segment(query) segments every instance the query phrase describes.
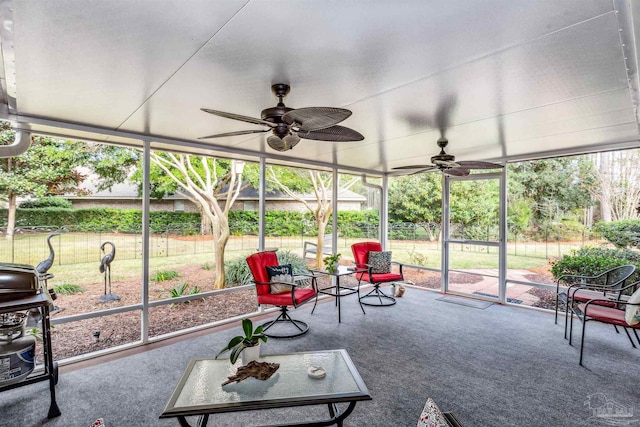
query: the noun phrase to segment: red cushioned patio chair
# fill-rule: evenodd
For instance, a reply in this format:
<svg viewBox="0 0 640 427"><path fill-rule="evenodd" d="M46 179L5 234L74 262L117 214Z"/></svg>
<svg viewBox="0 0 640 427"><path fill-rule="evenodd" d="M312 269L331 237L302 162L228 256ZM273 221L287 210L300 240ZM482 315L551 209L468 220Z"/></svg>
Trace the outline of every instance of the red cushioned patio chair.
<svg viewBox="0 0 640 427"><path fill-rule="evenodd" d="M403 264L395 262L390 263L398 266L398 272L378 273L373 273L373 267L369 261L369 256L370 252L382 252L382 247L380 243L376 242L360 242L351 246L357 270L364 270L356 272L356 277L360 283L363 282L371 283L374 287L369 293L359 298L362 304L373 306L389 306L396 303L395 298L384 293L380 288L381 284L393 282L404 282L402 270Z"/></svg>
<svg viewBox="0 0 640 427"><path fill-rule="evenodd" d="M630 286L625 286L626 281L632 276L636 269L634 265L629 264L615 267L595 276L577 275L564 275L557 279L556 296L556 305L555 322L557 322L559 303L562 302L565 306L565 338L567 338L568 320L570 310L578 303L585 303L591 300L598 300L600 305L615 306L616 303ZM566 290L561 289L561 284L567 286Z"/></svg>
<svg viewBox="0 0 640 427"><path fill-rule="evenodd" d="M308 324L302 321L293 319L288 315L288 308L292 307L296 308L309 301L316 296L316 286L314 277L298 275L294 276L294 283L274 282L270 281L266 267L273 267L279 265L278 259L276 253L272 251L266 251L253 254L246 258L247 263L252 273L257 293L258 304L274 305L280 307L280 315L274 320L269 321L263 324L264 332L268 337L277 338L289 338L299 336L305 334L309 328ZM271 285L276 284L283 284L291 286L291 291L280 293L271 293ZM283 325L275 329L284 329L293 330L293 333L278 333L274 331L269 331L270 328L279 323ZM312 288L303 288L299 286L299 280L311 280L312 284ZM284 325L293 326L289 328L283 328Z"/></svg>
<svg viewBox="0 0 640 427"><path fill-rule="evenodd" d="M579 304L571 309L573 312L582 323L582 333L581 337L579 365L582 366L586 325L588 321L596 321L617 326L621 326L625 331L634 348L636 348L628 329L631 329L640 343L640 338L638 338L637 331L640 327L640 323L631 325L625 320L625 309L627 305L632 306L640 306L640 303L618 302L615 306L603 305L611 301L608 299L595 299L587 302ZM572 338L573 316L571 316L569 335L569 342L572 343ZM634 285L640 285L639 281Z"/></svg>

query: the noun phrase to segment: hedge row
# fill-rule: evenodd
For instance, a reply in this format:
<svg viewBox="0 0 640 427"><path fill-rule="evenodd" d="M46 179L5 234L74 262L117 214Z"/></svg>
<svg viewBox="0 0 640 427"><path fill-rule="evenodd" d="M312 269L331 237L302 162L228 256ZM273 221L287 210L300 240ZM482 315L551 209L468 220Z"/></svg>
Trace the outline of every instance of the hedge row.
<svg viewBox="0 0 640 427"><path fill-rule="evenodd" d="M612 268L628 264L635 265L637 269L633 276L628 279L627 284L640 280L640 252L628 249L614 249L598 247L583 247L572 251L569 255L565 255L558 260L552 262L551 272L556 280L563 275L578 275L595 276Z"/></svg>
<svg viewBox="0 0 640 427"><path fill-rule="evenodd" d="M141 228L142 215L140 210L130 209L98 208L76 209L51 207L35 209L16 209L16 227L26 228L35 227L65 227L73 231L138 233ZM266 234L273 236L312 235L316 232L317 227L311 214L293 211L266 211ZM182 234L198 234L200 226L200 214L196 212L182 212L150 211L150 231L160 233L169 230L173 233ZM373 226L377 231L378 211L346 211L338 213L339 233L342 237L358 237L367 235L367 231ZM229 220L232 235L258 234L258 213L251 211L230 211ZM2 226L6 227L7 209L0 209L0 216L3 222ZM327 232L331 231L330 225Z"/></svg>

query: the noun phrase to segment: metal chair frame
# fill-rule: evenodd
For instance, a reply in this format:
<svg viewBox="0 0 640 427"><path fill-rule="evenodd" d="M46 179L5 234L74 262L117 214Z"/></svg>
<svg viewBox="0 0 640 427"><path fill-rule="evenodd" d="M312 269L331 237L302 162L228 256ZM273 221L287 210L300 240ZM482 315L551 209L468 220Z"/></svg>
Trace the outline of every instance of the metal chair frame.
<svg viewBox="0 0 640 427"><path fill-rule="evenodd" d="M555 323L557 325L559 305L561 300L565 305L565 338L567 338L567 329L569 312L569 308L573 306L575 293L580 290L591 290L603 293L601 296L607 305L613 302L619 300L624 290L629 288L623 284L632 276L636 269L634 265L628 264L613 268L594 276L580 275L564 275L558 278L556 282ZM569 284L565 292L561 292L560 285L563 281ZM615 294L615 298L609 298L606 293Z"/></svg>
<svg viewBox="0 0 640 427"><path fill-rule="evenodd" d="M633 303L621 302L615 307L602 306L602 302L609 302L612 300L606 299L595 299L587 302L584 306L584 310L581 310L578 306L571 308L573 312L582 323L582 330L580 348L580 354L579 365L584 367L583 362L584 344L586 327L587 321L595 321L616 326L622 326L626 333L634 348L637 348L627 328L631 328L640 345L640 338L637 333L637 329L640 329L640 324L631 325L617 324L598 317L593 317L589 315L589 307L593 305L598 305L600 309L608 311L624 312L620 307L629 305L636 306L640 306L640 303ZM573 316L571 316L569 335L569 343L572 345Z"/></svg>

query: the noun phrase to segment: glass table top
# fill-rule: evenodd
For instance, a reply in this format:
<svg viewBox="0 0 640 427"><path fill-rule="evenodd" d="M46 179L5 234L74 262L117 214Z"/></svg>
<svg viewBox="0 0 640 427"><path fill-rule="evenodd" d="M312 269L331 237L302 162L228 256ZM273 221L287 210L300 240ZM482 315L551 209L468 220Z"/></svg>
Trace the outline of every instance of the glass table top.
<svg viewBox="0 0 640 427"><path fill-rule="evenodd" d="M280 364L279 368L268 380L246 379L240 382L222 386L229 376L234 375L241 363L231 364L228 359L200 359L192 360L175 390L161 417L193 414L223 412L310 404L370 400L369 392L352 362L346 350L325 351L262 356L259 361ZM326 372L326 376L318 379L312 378L307 374L309 366L321 366Z"/></svg>
<svg viewBox="0 0 640 427"><path fill-rule="evenodd" d="M353 274L357 272L365 272L368 270L358 270L354 267L345 266L343 265L339 265L336 271L331 272L324 269L320 269L312 268L309 270L313 273L318 273L325 274L333 276L340 276Z"/></svg>

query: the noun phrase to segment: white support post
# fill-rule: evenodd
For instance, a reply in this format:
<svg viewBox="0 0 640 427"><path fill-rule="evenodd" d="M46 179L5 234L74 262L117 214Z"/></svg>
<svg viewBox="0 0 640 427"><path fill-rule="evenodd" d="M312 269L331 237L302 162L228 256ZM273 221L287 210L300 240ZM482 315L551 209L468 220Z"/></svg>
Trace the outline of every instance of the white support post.
<svg viewBox="0 0 640 427"><path fill-rule="evenodd" d="M332 172L333 173L332 180L332 238L332 253L335 254L337 253L338 236L337 238L338 222L338 171L335 167Z"/></svg>
<svg viewBox="0 0 640 427"><path fill-rule="evenodd" d="M141 339L144 344L148 343L149 339L149 245L149 222L150 200L150 140L144 140L143 161L142 167L143 171L142 200L142 296L141 333Z"/></svg>
<svg viewBox="0 0 640 427"><path fill-rule="evenodd" d="M441 247L442 252L441 259L441 292L448 292L449 275L448 277L449 265L449 254L450 212L450 201L449 197L450 185L450 181L445 174L442 174L442 184L441 233L442 238Z"/></svg>
<svg viewBox="0 0 640 427"><path fill-rule="evenodd" d="M507 197L507 167L505 166L502 170L502 174L499 180L499 198L500 196L499 205L499 268L498 272L499 290L499 301L504 304L506 301L506 288L507 266L507 252L506 248L507 242Z"/></svg>
<svg viewBox="0 0 640 427"><path fill-rule="evenodd" d="M381 197L380 202L379 225L379 237L383 250L387 251L389 237L388 232L388 176L384 175L382 178Z"/></svg>
<svg viewBox="0 0 640 427"><path fill-rule="evenodd" d="M266 159L261 156L259 164L259 214L258 245L258 251L264 251L265 245L265 237L266 229L265 225L266 207L265 197L266 187Z"/></svg>

